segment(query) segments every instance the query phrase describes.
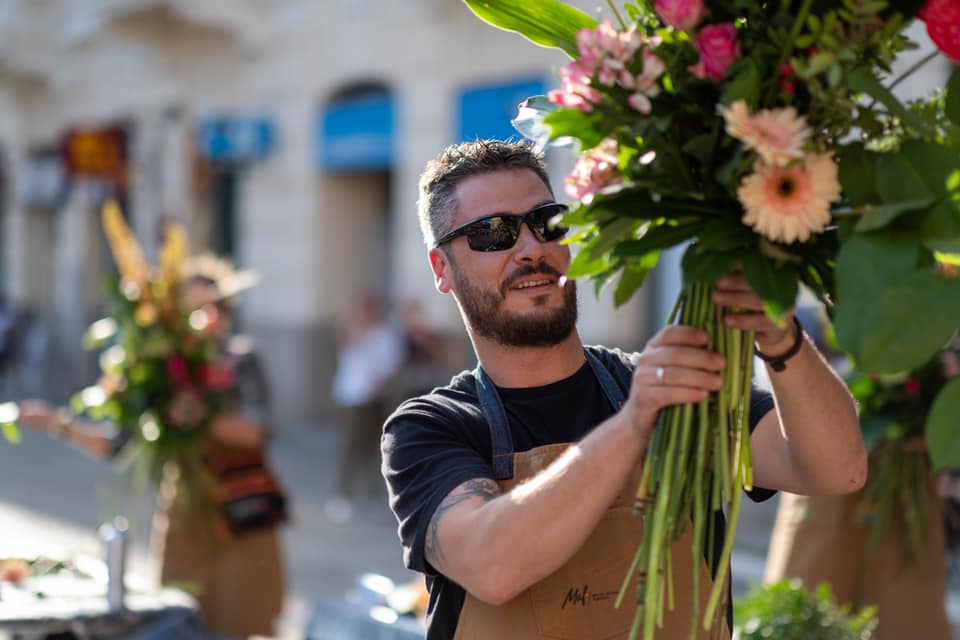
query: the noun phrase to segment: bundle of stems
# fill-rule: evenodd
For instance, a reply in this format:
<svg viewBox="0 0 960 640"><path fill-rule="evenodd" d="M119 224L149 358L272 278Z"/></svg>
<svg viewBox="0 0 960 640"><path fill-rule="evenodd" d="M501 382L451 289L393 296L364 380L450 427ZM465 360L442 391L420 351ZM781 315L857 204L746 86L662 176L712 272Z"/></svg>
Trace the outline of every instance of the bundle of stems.
<svg viewBox="0 0 960 640"><path fill-rule="evenodd" d="M708 348L726 357L723 388L700 403L672 406L662 410L645 457L641 481L637 491L635 512L644 522L642 539L615 605L619 606L629 585L635 576L637 584L637 607L629 639L653 640L655 628L663 625L664 605L673 611L675 598L671 554L672 546L692 527L692 600L691 639L697 637L701 594L700 573L705 554L712 561L718 539L715 512L727 509L725 536L719 561L709 569L712 582L701 626L713 636L724 623L727 599L727 575L743 490L752 488L752 468L748 418L752 385L753 333L727 327L723 319L727 310L712 303L713 285L696 283L682 290L670 320L707 330L710 336Z"/></svg>
<svg viewBox="0 0 960 640"><path fill-rule="evenodd" d="M892 536L899 539L901 547L901 565L920 565L929 561L931 511L937 508L937 495L928 454L923 450L910 450L904 439L894 439L880 445L871 455L870 470L857 513L858 520L868 524L869 532L855 594L855 604L859 602L865 586L864 582L869 564L876 556L882 543Z"/></svg>

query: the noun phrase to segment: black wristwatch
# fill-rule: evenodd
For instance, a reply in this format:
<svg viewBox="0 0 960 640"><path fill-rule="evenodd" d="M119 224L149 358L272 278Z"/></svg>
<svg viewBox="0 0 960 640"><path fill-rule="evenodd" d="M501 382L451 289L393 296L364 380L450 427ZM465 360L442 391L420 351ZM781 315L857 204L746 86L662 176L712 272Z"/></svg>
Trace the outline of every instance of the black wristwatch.
<svg viewBox="0 0 960 640"><path fill-rule="evenodd" d="M770 356L763 353L759 349L755 349L756 355L762 360L767 363L774 372L783 372L786 368L786 362L800 351L803 343L803 335L804 331L800 320L794 315L792 318L796 329L796 333L794 342L786 352L778 356Z"/></svg>

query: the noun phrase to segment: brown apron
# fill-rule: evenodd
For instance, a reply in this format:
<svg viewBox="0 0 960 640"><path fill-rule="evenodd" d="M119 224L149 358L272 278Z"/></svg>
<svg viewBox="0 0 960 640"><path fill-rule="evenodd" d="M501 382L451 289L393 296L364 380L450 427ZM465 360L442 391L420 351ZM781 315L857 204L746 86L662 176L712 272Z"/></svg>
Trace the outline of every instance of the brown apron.
<svg viewBox="0 0 960 640"><path fill-rule="evenodd" d="M829 582L839 603L857 606L878 605L877 640L951 640L952 633L945 607L945 577L943 523L939 500L934 500L927 526L930 533L926 562L904 563L900 532L895 532L880 543L875 553L867 560L864 551L870 526L855 516L861 496L860 492L842 496L808 497L782 493L768 557L765 580L769 582L797 577L810 589L822 582Z"/></svg>
<svg viewBox="0 0 960 640"><path fill-rule="evenodd" d="M459 618L454 640L557 640L601 640L627 638L635 613L635 586L631 583L620 607L615 609L614 603L641 539L642 521L632 515L633 501L641 470L639 463L613 503L584 544L564 566L503 605L495 606L482 602L468 593ZM490 395L495 389L482 369L478 369L478 389L484 414L490 424L494 443L495 468L512 466L512 476L497 481L504 493L542 471L571 445L558 443L519 453L508 453L511 443L499 443L507 422L498 398ZM692 603L692 533L688 533L673 545L672 554L675 602L674 609L664 611L664 626L655 634L658 640L688 640L690 631ZM624 392L609 388L613 380L603 366L588 350L587 358L613 406L619 408ZM700 560L700 621L705 610L711 582L706 563ZM715 637L729 639L725 616L721 616L720 629ZM711 633L700 630L698 638L708 639Z"/></svg>

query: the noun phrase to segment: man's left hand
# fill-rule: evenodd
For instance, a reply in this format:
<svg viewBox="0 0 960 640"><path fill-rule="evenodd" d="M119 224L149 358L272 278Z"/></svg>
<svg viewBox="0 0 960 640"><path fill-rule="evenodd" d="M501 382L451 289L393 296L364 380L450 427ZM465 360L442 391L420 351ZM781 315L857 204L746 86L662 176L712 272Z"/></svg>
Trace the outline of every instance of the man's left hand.
<svg viewBox="0 0 960 640"><path fill-rule="evenodd" d="M756 294L742 273L736 272L723 277L717 282L713 298L716 304L734 310L724 318L728 326L744 330L754 330L756 346L764 353L775 355L788 351L795 340L792 308L784 317L785 323L783 327L778 326L766 315L762 298Z"/></svg>

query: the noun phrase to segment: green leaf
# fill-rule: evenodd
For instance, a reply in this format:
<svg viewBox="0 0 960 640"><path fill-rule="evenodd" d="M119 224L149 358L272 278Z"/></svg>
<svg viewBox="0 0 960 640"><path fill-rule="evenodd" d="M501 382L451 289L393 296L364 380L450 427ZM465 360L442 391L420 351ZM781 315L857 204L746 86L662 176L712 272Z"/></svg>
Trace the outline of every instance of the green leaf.
<svg viewBox="0 0 960 640"><path fill-rule="evenodd" d="M22 442L22 436L19 429L15 423L1 423L0 427L6 440L11 443L16 444Z"/></svg>
<svg viewBox="0 0 960 640"><path fill-rule="evenodd" d="M939 197L956 188L956 176L960 166L960 153L944 145L920 140L910 140L902 144L898 155L906 160L926 186L930 192Z"/></svg>
<svg viewBox="0 0 960 640"><path fill-rule="evenodd" d="M727 83L726 88L721 98L721 104L728 105L742 99L749 105L755 105L758 101L761 87L760 74L755 62L749 58L744 61L734 77Z"/></svg>
<svg viewBox="0 0 960 640"><path fill-rule="evenodd" d="M892 283L915 268L919 259L918 238L912 234L885 232L867 234L855 234L846 241L838 252L836 264L836 281L837 301L834 321L838 343L845 351L858 356L863 328L863 309L869 305L888 283Z"/></svg>
<svg viewBox="0 0 960 640"><path fill-rule="evenodd" d="M869 73L862 69L854 69L847 74L847 85L852 91L865 93L883 104L891 115L895 116L903 122L918 131L923 132L927 131L927 126L917 115L906 109L900 101L887 88L883 86Z"/></svg>
<svg viewBox="0 0 960 640"><path fill-rule="evenodd" d="M492 25L504 30L518 33L538 45L562 49L572 58L578 57L579 53L576 43L576 33L583 28L595 29L597 22L587 14L556 0L525 0L521 3L514 0L463 0L478 17Z"/></svg>
<svg viewBox="0 0 960 640"><path fill-rule="evenodd" d="M928 446L934 470L941 471L954 467L960 466L960 378L954 378L943 388L934 401L927 419L926 432Z"/></svg>
<svg viewBox="0 0 960 640"><path fill-rule="evenodd" d="M606 136L606 132L603 127L602 116L599 112L584 113L576 109L563 108L544 115L544 122L550 129L550 140L565 136L570 136L580 141L583 148L588 149L597 146Z"/></svg>
<svg viewBox="0 0 960 640"><path fill-rule="evenodd" d="M936 198L936 192L930 189L925 179L914 166L906 155L899 153L895 154L879 154L876 159L875 168L874 186L884 202L892 202L931 199Z"/></svg>
<svg viewBox="0 0 960 640"><path fill-rule="evenodd" d="M616 218L599 228L596 238L590 244L589 249L590 259L595 259L600 257L619 243L623 241L624 237L632 232L634 226L638 224L636 220L625 218Z"/></svg>
<svg viewBox="0 0 960 640"><path fill-rule="evenodd" d="M955 125L960 125L960 71L955 71L951 76L948 82L947 87L945 110L945 114Z"/></svg>
<svg viewBox="0 0 960 640"><path fill-rule="evenodd" d="M910 200L875 206L871 205L864 205L863 214L856 226L856 230L861 232L877 230L889 224L901 215L908 212L925 208L934 202L933 198L923 198L916 200Z"/></svg>
<svg viewBox="0 0 960 640"><path fill-rule="evenodd" d="M791 265L783 263L779 264L772 260L751 252L744 255L742 261L744 274L754 291L763 299L766 313L773 320L782 325L785 313L795 305L798 292L798 275Z"/></svg>
<svg viewBox="0 0 960 640"><path fill-rule="evenodd" d="M613 251L615 257L639 257L658 250L668 248L693 238L702 227L702 223L696 222L694 223L677 225L673 224L663 224L649 227L643 235L638 238L621 242Z"/></svg>
<svg viewBox="0 0 960 640"><path fill-rule="evenodd" d="M697 282L712 284L722 277L730 273L737 265L740 255L736 252L703 252L695 245L691 245L684 254L682 261L683 282L687 285Z"/></svg>
<svg viewBox="0 0 960 640"><path fill-rule="evenodd" d="M592 276L601 273L610 269L613 264L608 254L597 258L591 258L588 244L584 244L572 260L567 273L568 277L574 279L587 276Z"/></svg>
<svg viewBox="0 0 960 640"><path fill-rule="evenodd" d="M955 253L960 252L960 205L952 199L940 202L925 219L921 230L924 246L933 251L948 253Z"/></svg>
<svg viewBox="0 0 960 640"><path fill-rule="evenodd" d="M874 162L877 155L866 150L862 144L854 143L843 146L838 155L839 177L845 197L852 206L878 202L879 197L874 186Z"/></svg>
<svg viewBox="0 0 960 640"><path fill-rule="evenodd" d="M624 268L614 293L614 300L615 306L619 307L628 302L637 290L641 287L652 267L648 267L643 263L638 263L635 265L630 265Z"/></svg>
<svg viewBox="0 0 960 640"><path fill-rule="evenodd" d="M854 354L859 366L868 371L889 372L913 369L928 361L956 332L960 323L960 281L938 277L931 267L915 270L881 291L880 295L863 308L863 328L858 351Z"/></svg>

